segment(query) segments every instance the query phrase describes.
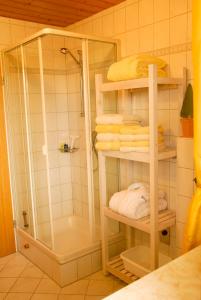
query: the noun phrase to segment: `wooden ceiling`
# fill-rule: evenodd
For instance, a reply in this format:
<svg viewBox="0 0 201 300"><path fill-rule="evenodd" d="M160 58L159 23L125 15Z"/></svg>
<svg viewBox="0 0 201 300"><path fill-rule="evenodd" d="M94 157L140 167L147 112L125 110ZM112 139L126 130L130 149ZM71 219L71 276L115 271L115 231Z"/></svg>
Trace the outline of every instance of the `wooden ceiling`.
<svg viewBox="0 0 201 300"><path fill-rule="evenodd" d="M125 0L60 0L0 0L0 16L17 19L57 26L64 27L86 18L112 6L120 3Z"/></svg>

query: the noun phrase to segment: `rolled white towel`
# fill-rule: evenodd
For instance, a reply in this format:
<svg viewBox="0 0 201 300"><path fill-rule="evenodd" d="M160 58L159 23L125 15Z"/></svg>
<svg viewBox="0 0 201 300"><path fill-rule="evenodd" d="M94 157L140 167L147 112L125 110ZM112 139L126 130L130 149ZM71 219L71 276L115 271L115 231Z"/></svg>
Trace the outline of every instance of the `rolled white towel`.
<svg viewBox="0 0 201 300"><path fill-rule="evenodd" d="M150 202L146 201L139 203L136 205L135 201L131 200L132 199L127 199L119 208L119 214L121 214L129 218L134 219L139 219L148 216L150 213ZM159 199L158 204L159 208L157 209L160 211L165 210L167 207L167 200L162 198L163 199Z"/></svg>
<svg viewBox="0 0 201 300"><path fill-rule="evenodd" d="M139 124L142 122L142 118L139 116L135 115L131 115L113 114L104 114L96 117L96 124L112 124Z"/></svg>
<svg viewBox="0 0 201 300"><path fill-rule="evenodd" d="M127 190L122 190L122 191L114 193L109 202L109 206L113 211L118 212L119 212L119 206L121 201L125 201L124 200L127 193Z"/></svg>
<svg viewBox="0 0 201 300"><path fill-rule="evenodd" d="M109 207L114 211L120 213L121 209L121 207L124 207L128 202L133 201L136 206L147 201L148 193L147 195L146 187L145 189L143 185L138 189L134 190L125 190L115 193L111 198L109 202Z"/></svg>
<svg viewBox="0 0 201 300"><path fill-rule="evenodd" d="M98 142L99 141L103 142L106 141L119 141L119 134L113 133L98 133L96 138Z"/></svg>
<svg viewBox="0 0 201 300"><path fill-rule="evenodd" d="M151 200L150 199L150 189L148 184L147 183L139 182L138 182L136 183L131 184L128 188L128 190L133 191L140 190L138 189L143 190L143 192L142 197L147 201ZM160 199L164 198L165 200L166 196L166 192L160 189L158 191L158 198Z"/></svg>

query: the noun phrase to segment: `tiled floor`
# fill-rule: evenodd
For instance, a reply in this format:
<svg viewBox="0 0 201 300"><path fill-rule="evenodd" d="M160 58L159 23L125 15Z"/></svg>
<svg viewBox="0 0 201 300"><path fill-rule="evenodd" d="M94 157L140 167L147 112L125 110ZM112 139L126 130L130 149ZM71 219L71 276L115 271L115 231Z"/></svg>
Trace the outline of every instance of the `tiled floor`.
<svg viewBox="0 0 201 300"><path fill-rule="evenodd" d="M45 274L22 255L18 253L16 253L0 259L0 300L4 299L25 300L31 299L36 300L53 300L57 299L62 300L99 300L126 285L125 284L112 276L104 276L101 271L68 286L61 288Z"/></svg>

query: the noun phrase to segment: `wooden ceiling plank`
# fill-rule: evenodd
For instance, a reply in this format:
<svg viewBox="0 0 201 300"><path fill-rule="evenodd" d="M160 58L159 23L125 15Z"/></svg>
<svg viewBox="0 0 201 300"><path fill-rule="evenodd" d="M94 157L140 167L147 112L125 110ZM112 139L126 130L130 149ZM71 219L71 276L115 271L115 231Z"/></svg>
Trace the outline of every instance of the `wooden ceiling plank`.
<svg viewBox="0 0 201 300"><path fill-rule="evenodd" d="M81 3L84 3L88 5L95 5L99 7L112 6L120 3L126 0L77 0Z"/></svg>
<svg viewBox="0 0 201 300"><path fill-rule="evenodd" d="M10 18L27 21L33 22L41 24L52 25L54 26L65 27L71 24L72 21L68 21L68 20L64 22L65 21L59 20L61 21L55 20L54 20L42 17L43 16L36 16L17 13L12 12L8 11L5 10L0 8L1 14L1 16L5 17Z"/></svg>
<svg viewBox="0 0 201 300"><path fill-rule="evenodd" d="M58 4L58 0L0 0L0 15L6 17L18 19L51 25L63 27L70 25L81 20L89 17L99 12L116 4L123 2L123 0L77 0L76 2L71 0L60 0Z"/></svg>
<svg viewBox="0 0 201 300"><path fill-rule="evenodd" d="M2 4L0 1L0 7L3 8L4 8L8 11L16 11L16 13L18 12L22 12L22 14L36 14L45 15L51 18L60 19L60 18L64 20L67 18L68 18L71 20L75 20L79 17L83 17L79 15L76 15L78 16L72 14L69 12L65 14L61 15L58 15L56 10L53 12L48 11L47 9L37 8L28 7L23 5L15 4L10 0L7 0L7 2L6 4ZM69 13L69 17L68 15ZM13 5L10 5L11 4Z"/></svg>
<svg viewBox="0 0 201 300"><path fill-rule="evenodd" d="M65 17L67 18L63 19L56 15L51 15L47 13L49 12L43 12L41 9L41 12L26 11L22 9L19 9L15 7L11 7L3 5L2 6L0 2L0 11L3 10L9 11L14 14L19 15L17 14L28 16L38 17L39 21L40 19L40 18L58 21L58 23L65 23L65 19L67 19L71 22L72 20L72 22L77 20L77 18L69 17Z"/></svg>
<svg viewBox="0 0 201 300"><path fill-rule="evenodd" d="M74 15L75 17L79 16L86 17L89 15L89 12L83 10L79 10L70 8L62 7L63 6L58 7L58 5L54 4L48 4L48 2L40 1L41 0L36 0L31 4L30 5L30 0L29 1L19 0L6 0L4 5L8 6L13 5L11 6L35 11L45 10L47 12L53 13L59 15L63 16L61 17L66 17L66 14ZM2 0L1 3L2 5Z"/></svg>
<svg viewBox="0 0 201 300"><path fill-rule="evenodd" d="M95 11L100 9L104 9L110 6L112 6L108 3L104 3L103 1L91 0L83 0L85 1L79 0L74 1L68 0L60 0L59 3L60 5L70 7L68 6L73 7L77 9L86 9L86 10L95 8ZM56 3L58 6L58 1L56 0L42 0L49 3Z"/></svg>

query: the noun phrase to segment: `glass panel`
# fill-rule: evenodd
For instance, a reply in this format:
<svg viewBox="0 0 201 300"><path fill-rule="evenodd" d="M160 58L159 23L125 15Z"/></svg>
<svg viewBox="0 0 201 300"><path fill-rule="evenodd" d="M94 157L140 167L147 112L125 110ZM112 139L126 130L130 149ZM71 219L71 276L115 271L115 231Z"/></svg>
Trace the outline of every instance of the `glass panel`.
<svg viewBox="0 0 201 300"><path fill-rule="evenodd" d="M25 65L27 96L27 108L29 133L30 147L30 152L32 167L33 188L35 207L36 229L36 237L38 239L49 247L52 247L51 232L51 225L50 210L48 190L48 173L46 157L43 152L43 147L45 144L45 132L43 116L43 112L41 90L39 56L38 40L36 40L23 46Z"/></svg>
<svg viewBox="0 0 201 300"><path fill-rule="evenodd" d="M91 129L93 148L93 173L94 177L95 211L95 219L96 227L99 228L100 226L100 211L99 188L99 181L98 154L95 148L96 138L95 126L96 112L95 82L95 74L102 74L105 82L107 79L107 72L109 67L112 63L116 61L116 45L111 43L102 42L96 41L89 41L88 47L89 51L89 74L90 90L91 112L92 127ZM113 193L119 190L119 163L117 159L107 159L106 169L108 186L107 192L108 193L108 201ZM104 113L117 113L117 107L116 92L104 93ZM110 220L111 233L118 232L119 228L118 224L115 222Z"/></svg>
<svg viewBox="0 0 201 300"><path fill-rule="evenodd" d="M17 226L33 236L34 231L33 226L32 205L31 196L30 181L28 159L27 134L25 115L23 91L22 66L21 56L19 47L14 50L10 51L5 54L4 67L5 84L6 90L5 105L7 126L8 142L8 147L10 163L11 178L11 186L14 206L15 208L15 215Z"/></svg>
<svg viewBox="0 0 201 300"><path fill-rule="evenodd" d="M82 85L81 87L82 77L82 39L70 38L49 35L42 38L42 42L44 69L45 96L48 144L48 149L50 180L53 217L53 223L55 243L55 251L62 253L69 251L78 250L90 243L90 238L88 217L87 173L86 162L85 121L83 112ZM72 153L59 151L64 144L70 146L72 138L76 138L74 147L79 149ZM86 235L84 241L80 237L75 239L75 236L79 236L81 228L86 228ZM63 238L65 233L66 239Z"/></svg>

